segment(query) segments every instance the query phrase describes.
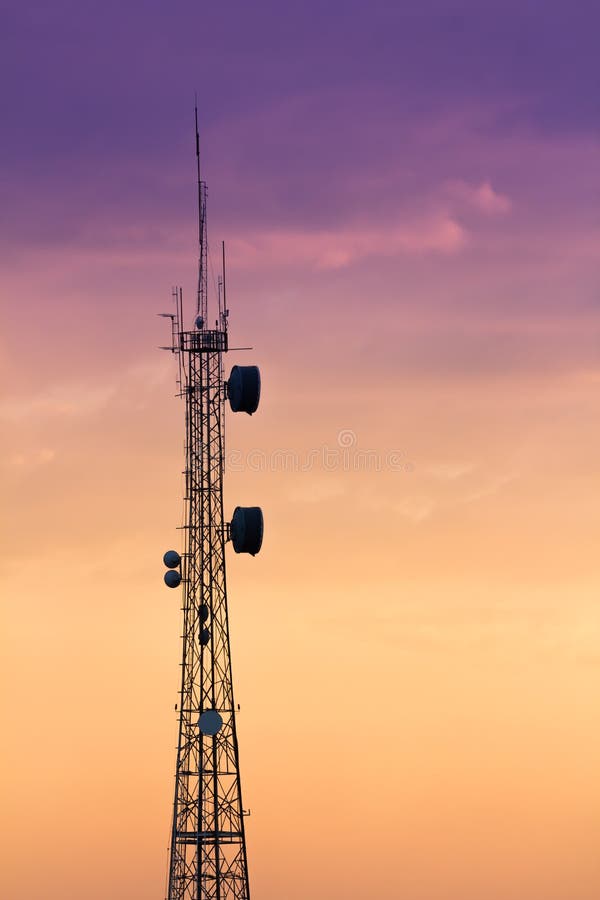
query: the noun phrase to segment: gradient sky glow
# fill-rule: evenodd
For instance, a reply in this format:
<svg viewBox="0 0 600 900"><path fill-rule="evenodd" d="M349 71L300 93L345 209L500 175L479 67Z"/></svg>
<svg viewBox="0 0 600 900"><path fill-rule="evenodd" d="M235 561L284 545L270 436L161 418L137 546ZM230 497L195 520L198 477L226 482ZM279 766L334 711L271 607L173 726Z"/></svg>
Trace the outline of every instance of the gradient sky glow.
<svg viewBox="0 0 600 900"><path fill-rule="evenodd" d="M596 2L378 2L283 3L23 2L4 0L0 8L0 235L2 312L0 426L3 742L0 900L162 900L175 756L180 621L176 596L162 586L162 552L177 543L182 506L183 420L172 357L155 349L166 342L171 285L181 283L191 308L196 275L193 101L198 90L204 174L209 184L208 226L216 266L220 238L227 239L232 344L252 345L264 382L262 407L254 418L228 417L226 508L260 502L267 518L264 549L256 560L228 557L235 683L254 900L597 900L600 895L600 658L598 473L600 366L600 9ZM228 363L250 361L250 354L231 354Z"/></svg>

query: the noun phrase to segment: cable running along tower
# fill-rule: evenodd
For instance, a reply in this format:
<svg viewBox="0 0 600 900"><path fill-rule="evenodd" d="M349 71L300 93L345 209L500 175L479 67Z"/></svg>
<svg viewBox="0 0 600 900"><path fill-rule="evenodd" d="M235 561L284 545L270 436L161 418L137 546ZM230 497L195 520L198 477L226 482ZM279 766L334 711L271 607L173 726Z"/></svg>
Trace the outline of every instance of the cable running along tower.
<svg viewBox="0 0 600 900"><path fill-rule="evenodd" d="M263 519L260 507L236 507L230 522L225 522L223 510L224 438L224 412L227 399L233 412L255 413L260 397L260 374L257 366L234 366L228 380L224 379L223 356L228 350L228 310L226 304L225 251L222 247L222 271L216 288L218 315L213 328L209 327L206 216L206 184L201 178L197 112L196 108L196 146L198 189L199 266L196 310L192 328L185 328L182 289L173 289L175 313L162 314L171 320L172 344L168 349L177 355L179 396L185 400L185 511L182 553L172 550L164 554L165 582L172 589L182 588L183 626L178 741L168 880L168 900L250 900L231 664L224 546L230 540L236 553L257 554L262 543Z"/></svg>

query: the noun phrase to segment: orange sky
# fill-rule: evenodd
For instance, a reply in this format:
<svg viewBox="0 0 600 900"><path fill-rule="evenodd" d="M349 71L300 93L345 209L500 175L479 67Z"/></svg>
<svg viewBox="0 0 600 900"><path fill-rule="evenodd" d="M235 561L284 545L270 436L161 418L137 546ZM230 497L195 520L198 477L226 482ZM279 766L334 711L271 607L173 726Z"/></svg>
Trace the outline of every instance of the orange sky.
<svg viewBox="0 0 600 900"><path fill-rule="evenodd" d="M255 896L265 898L409 896L414 900L465 898L567 900L575 880L578 900L595 897L600 886L597 853L600 794L595 773L599 751L597 512L593 488L596 469L598 376L593 372L393 375L396 358L402 366L403 342L385 355L347 352L332 331L310 342L307 323L274 318L267 333L242 306L242 276L231 273L234 334L256 350L230 359L260 362L264 381L262 408L253 419L229 417L226 505L262 503L267 521L264 549L257 559L228 557L236 693L242 707L239 723L251 873ZM162 585L161 552L176 544L181 511L182 405L174 397L172 358L152 349L164 340L162 321L147 314L118 358L93 340L93 325L78 338L91 341L92 374L69 379L25 374L26 387L2 405L7 441L2 463L9 509L3 543L5 742L4 791L9 832L3 845L6 898L159 897L164 876L174 760L179 621L177 597ZM354 471L361 450L370 450L370 471ZM148 306L166 308L158 293Z"/></svg>

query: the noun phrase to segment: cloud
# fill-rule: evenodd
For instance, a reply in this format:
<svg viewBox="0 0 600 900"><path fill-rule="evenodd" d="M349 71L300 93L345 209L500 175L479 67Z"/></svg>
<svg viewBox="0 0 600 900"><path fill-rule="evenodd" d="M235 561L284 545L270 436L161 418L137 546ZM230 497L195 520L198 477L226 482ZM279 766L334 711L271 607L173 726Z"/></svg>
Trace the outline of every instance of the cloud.
<svg viewBox="0 0 600 900"><path fill-rule="evenodd" d="M473 192L472 198L475 206L485 213L491 214L506 213L510 211L512 204L508 196L495 192L489 181L485 181L477 188Z"/></svg>
<svg viewBox="0 0 600 900"><path fill-rule="evenodd" d="M52 462L56 456L55 450L48 448L41 448L41 449L29 452L15 452L4 461L6 465L12 468L22 469L34 467Z"/></svg>
<svg viewBox="0 0 600 900"><path fill-rule="evenodd" d="M517 474L510 474L506 473L490 479L488 483L464 496L463 502L469 504L495 495L501 491L504 486L513 482L518 478Z"/></svg>
<svg viewBox="0 0 600 900"><path fill-rule="evenodd" d="M97 412L108 404L116 392L116 385L104 385L88 386L68 384L55 384L36 394L0 403L0 419L16 421L34 418L81 415Z"/></svg>
<svg viewBox="0 0 600 900"><path fill-rule="evenodd" d="M345 228L315 231L263 231L249 237L233 238L229 243L230 260L236 265L250 268L268 263L272 266L307 265L316 270L344 268L367 257L384 256L391 257L403 254L414 254L418 255L431 253L454 254L460 251L467 243L467 233L460 223L444 212L425 221L416 221L411 224L380 228L351 229Z"/></svg>
<svg viewBox="0 0 600 900"><path fill-rule="evenodd" d="M114 372L108 377L104 377L87 383L59 382L50 385L38 392L0 401L0 420L15 422L62 417L81 417L95 414L109 407L121 393L128 402L135 401L135 408L143 407L147 397L153 396L156 388L164 383L170 375L170 360L150 361L141 360L133 363L124 369L116 376Z"/></svg>
<svg viewBox="0 0 600 900"><path fill-rule="evenodd" d="M406 498L401 501L392 504L393 510L402 517L414 523L420 523L428 519L432 514L436 505L432 499L418 498Z"/></svg>
<svg viewBox="0 0 600 900"><path fill-rule="evenodd" d="M477 185L473 185L461 180L447 182L445 188L450 197L477 210L483 214L491 216L508 214L512 208L512 202L508 195L499 192L494 189L488 178Z"/></svg>
<svg viewBox="0 0 600 900"><path fill-rule="evenodd" d="M467 474L471 473L475 467L473 463L445 461L439 461L441 462L431 463L423 469L426 473L439 480L446 481L453 481L462 477Z"/></svg>

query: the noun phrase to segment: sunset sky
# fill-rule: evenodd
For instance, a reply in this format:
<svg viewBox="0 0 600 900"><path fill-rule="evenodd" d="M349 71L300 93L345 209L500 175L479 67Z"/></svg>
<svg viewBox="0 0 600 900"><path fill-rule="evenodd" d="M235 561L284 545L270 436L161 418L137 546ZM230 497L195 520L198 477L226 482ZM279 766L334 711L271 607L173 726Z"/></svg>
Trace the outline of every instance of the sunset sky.
<svg viewBox="0 0 600 900"><path fill-rule="evenodd" d="M256 417L228 416L225 506L262 505L266 540L258 558L227 556L233 663L253 900L593 900L600 898L600 507L598 490L600 426L600 8L595 1L462 0L251 2L3 1L0 7L0 277L2 310L0 426L3 756L0 900L163 900L173 785L180 647L180 594L163 587L162 553L180 547L184 409L175 395L175 362L166 345L172 284L181 284L191 314L196 280L196 214L193 108L197 90L213 266L226 239L232 345L254 347L225 361L261 365L264 394Z"/></svg>

